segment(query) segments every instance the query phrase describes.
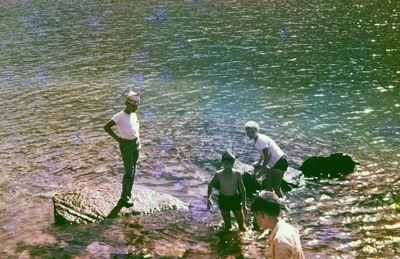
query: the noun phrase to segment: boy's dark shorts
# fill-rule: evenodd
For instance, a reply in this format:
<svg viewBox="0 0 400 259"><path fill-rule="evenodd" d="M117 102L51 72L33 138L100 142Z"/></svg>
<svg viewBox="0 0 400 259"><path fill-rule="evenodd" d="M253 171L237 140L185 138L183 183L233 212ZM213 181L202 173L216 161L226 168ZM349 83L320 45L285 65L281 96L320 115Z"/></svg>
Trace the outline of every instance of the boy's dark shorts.
<svg viewBox="0 0 400 259"><path fill-rule="evenodd" d="M228 196L221 194L219 194L218 199L218 203L220 210L225 211L231 211L229 210L236 211L241 210L242 204L242 200L239 194L231 195L233 196Z"/></svg>
<svg viewBox="0 0 400 259"><path fill-rule="evenodd" d="M283 155L275 164L272 168L273 169L277 169L281 170L286 171L288 167L288 163L286 155Z"/></svg>

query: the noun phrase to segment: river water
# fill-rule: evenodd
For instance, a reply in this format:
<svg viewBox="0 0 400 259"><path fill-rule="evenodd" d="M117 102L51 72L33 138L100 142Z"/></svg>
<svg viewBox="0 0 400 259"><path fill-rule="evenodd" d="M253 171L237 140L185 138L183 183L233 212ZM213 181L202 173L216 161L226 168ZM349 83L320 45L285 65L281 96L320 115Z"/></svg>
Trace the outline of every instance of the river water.
<svg viewBox="0 0 400 259"><path fill-rule="evenodd" d="M286 194L289 206L288 220L300 229L305 253L310 258L342 256L346 258L393 257L400 254L399 175L400 103L399 6L393 1L251 1L98 1L76 0L60 1L0 0L0 93L1 121L0 142L0 257L118 257L125 256L247 257L265 257L268 250L265 239L256 240L258 232L220 234L221 219L216 208L212 213L205 211L206 186L218 167L218 160L223 149L232 148L242 161L250 162L257 157L257 152L244 134L243 125L248 120L258 120L263 132L275 139L289 157L291 166L298 167L308 156L344 152L360 163L355 172L344 179L309 182L305 187ZM192 204L188 213L165 212L140 218L120 218L86 226L54 226L51 198L54 193L71 190L79 184L121 180L123 171L117 144L103 131L103 126L112 115L122 109L124 97L131 88L142 94L142 104L138 111L141 124L142 151L135 181L156 190L166 192Z"/></svg>

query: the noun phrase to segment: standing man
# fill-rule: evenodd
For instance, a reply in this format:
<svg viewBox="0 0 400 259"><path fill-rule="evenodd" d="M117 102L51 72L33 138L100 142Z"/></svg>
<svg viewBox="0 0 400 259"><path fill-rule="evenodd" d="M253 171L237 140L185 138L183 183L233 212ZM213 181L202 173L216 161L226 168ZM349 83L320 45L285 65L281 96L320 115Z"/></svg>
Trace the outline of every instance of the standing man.
<svg viewBox="0 0 400 259"><path fill-rule="evenodd" d="M270 252L268 258L277 259L305 259L301 244L299 231L279 217L281 210L281 205L278 197L274 193L267 191L263 191L258 194L251 205L251 209L258 224L264 231L268 229L272 231L269 237L268 242L270 246Z"/></svg>
<svg viewBox="0 0 400 259"><path fill-rule="evenodd" d="M281 185L283 178L284 174L288 167L288 163L287 158L283 151L279 147L274 140L263 134L259 133L259 126L255 121L250 121L245 124L245 128L246 134L249 138L254 140L256 149L261 153L260 160L252 165L255 167L256 179L262 176L266 177L263 183L264 187L267 191L274 191L278 196L282 198L283 196L281 189Z"/></svg>
<svg viewBox="0 0 400 259"><path fill-rule="evenodd" d="M140 145L139 130L139 122L137 116L136 111L140 103L140 95L134 91L130 91L125 101L125 108L113 116L112 119L108 121L104 127L105 131L118 142L124 166L124 174L122 184L122 189L121 196L117 204L122 207L132 207L133 203L130 201L136 168L136 166L139 156ZM115 124L118 135L111 129Z"/></svg>

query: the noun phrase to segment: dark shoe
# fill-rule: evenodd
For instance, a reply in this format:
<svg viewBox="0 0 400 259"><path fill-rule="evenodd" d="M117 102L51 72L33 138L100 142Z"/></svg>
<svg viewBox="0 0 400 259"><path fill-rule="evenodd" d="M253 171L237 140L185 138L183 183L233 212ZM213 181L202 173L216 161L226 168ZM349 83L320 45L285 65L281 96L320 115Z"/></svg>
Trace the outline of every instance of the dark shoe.
<svg viewBox="0 0 400 259"><path fill-rule="evenodd" d="M111 210L111 211L107 217L108 218L114 218L118 217L118 213L119 213L122 207L122 205L118 204Z"/></svg>
<svg viewBox="0 0 400 259"><path fill-rule="evenodd" d="M118 212L116 212L112 211L107 217L108 218L117 218L118 216Z"/></svg>
<svg viewBox="0 0 400 259"><path fill-rule="evenodd" d="M123 200L121 198L118 202L119 205L123 207L129 208L133 206L133 203L127 200Z"/></svg>

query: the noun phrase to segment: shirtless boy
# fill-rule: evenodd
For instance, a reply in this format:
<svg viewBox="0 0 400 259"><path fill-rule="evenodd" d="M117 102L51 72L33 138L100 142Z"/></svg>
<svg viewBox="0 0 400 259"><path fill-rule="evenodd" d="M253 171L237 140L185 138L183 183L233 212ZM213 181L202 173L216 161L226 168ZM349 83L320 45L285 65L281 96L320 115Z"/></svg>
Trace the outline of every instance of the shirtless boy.
<svg viewBox="0 0 400 259"><path fill-rule="evenodd" d="M207 206L208 210L210 210L212 205L211 196L213 187L219 190L218 203L224 222L226 231L231 229L231 215L230 213L232 210L238 223L240 231L245 231L244 220L244 211L246 208L246 193L240 172L233 169L233 166L235 162L235 156L231 152L227 151L222 154L222 161L224 168L216 173L214 177L208 185Z"/></svg>

